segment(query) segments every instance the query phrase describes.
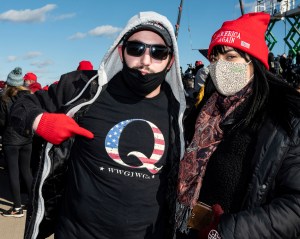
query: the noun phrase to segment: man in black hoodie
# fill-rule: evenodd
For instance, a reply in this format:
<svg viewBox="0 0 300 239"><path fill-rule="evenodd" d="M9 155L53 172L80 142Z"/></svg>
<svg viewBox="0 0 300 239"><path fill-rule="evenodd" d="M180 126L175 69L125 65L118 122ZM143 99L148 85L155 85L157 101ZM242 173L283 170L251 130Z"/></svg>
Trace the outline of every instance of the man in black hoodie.
<svg viewBox="0 0 300 239"><path fill-rule="evenodd" d="M181 119L185 108L184 93L181 78L177 44L172 25L165 17L153 12L143 12L133 17L118 37L102 61L98 71L76 71L63 75L57 85L50 85L48 92L39 92L17 103L12 114L12 122L21 133L34 132L56 146L47 146L39 175L35 184L36 189L43 189L41 194L38 190L34 197L33 210L26 226L25 238L34 238L45 235L46 222L51 215L47 205L53 207L47 194L55 188L46 190L52 177L56 182L55 186L64 185L61 180L59 184L57 175L49 166L54 166L63 172L61 156L69 154L69 142L74 140L68 159L65 186L59 192L62 199L57 221L48 223L55 228L55 237L59 239L63 238L138 239L161 239L172 238L174 220L178 164L184 150L183 132ZM67 145L67 150L60 154L56 153L60 147ZM42 196L47 210L43 212ZM39 219L45 215L44 220L41 224Z"/></svg>

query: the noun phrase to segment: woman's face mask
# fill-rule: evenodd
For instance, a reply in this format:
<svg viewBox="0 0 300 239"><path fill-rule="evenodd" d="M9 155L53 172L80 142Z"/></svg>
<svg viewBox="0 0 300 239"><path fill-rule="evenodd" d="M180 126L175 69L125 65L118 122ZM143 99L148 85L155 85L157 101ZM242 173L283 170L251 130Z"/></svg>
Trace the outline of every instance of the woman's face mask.
<svg viewBox="0 0 300 239"><path fill-rule="evenodd" d="M226 61L222 60L219 60L213 63L208 66L212 80L216 88L219 93L226 96L230 96L235 94L244 88L250 81L253 77L253 74L249 79L247 73L247 67L250 62L246 63L239 63Z"/></svg>

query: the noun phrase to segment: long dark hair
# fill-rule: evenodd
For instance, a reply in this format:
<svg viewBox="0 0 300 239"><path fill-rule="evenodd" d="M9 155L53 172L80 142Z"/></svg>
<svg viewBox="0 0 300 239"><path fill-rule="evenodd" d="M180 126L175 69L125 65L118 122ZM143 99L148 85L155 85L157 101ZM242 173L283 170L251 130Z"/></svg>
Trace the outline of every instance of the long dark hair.
<svg viewBox="0 0 300 239"><path fill-rule="evenodd" d="M233 49L243 57L247 62L251 61L254 69L253 87L253 91L252 93L245 103L246 107L242 111L241 116L234 118L234 124L227 130L228 134L233 133L238 129L246 129L253 132L259 129L264 121L267 112L274 116L273 119L282 125L282 126L289 134L292 128L290 123L291 116L289 107L286 107L287 98L298 93L284 81L268 71L264 65L260 61L253 57L238 49ZM204 96L198 107L192 111L185 118L185 133L186 141L189 142L193 136L195 123L198 115L202 107L216 90L216 89L209 74L204 86L205 87ZM212 55L224 54L225 50L224 46L215 46L212 51ZM278 90L281 93L278 95Z"/></svg>

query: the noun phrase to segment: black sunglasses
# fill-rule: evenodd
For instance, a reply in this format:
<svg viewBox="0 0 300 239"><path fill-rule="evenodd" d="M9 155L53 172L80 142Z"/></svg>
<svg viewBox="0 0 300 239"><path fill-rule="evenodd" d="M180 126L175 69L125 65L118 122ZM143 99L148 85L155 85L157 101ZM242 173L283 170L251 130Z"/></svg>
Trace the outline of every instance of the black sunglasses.
<svg viewBox="0 0 300 239"><path fill-rule="evenodd" d="M172 53L172 50L168 47L164 45L159 44L155 44L151 45L141 42L135 41L127 41L125 44L126 51L128 55L138 57L142 56L145 52L146 48L149 48L150 50L150 56L155 59L160 60L164 60L166 59L168 55Z"/></svg>

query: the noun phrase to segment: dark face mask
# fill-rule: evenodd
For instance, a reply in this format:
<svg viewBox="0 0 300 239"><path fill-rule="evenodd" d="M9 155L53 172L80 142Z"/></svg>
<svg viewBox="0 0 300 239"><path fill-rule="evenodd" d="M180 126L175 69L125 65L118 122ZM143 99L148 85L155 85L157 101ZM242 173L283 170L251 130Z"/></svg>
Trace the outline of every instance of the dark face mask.
<svg viewBox="0 0 300 239"><path fill-rule="evenodd" d="M133 91L136 95L144 97L149 94L157 88L165 79L167 72L166 68L162 71L157 73L152 73L144 75L142 75L140 71L136 69L129 68L125 62L123 65L122 73L123 79L125 83L129 88L132 92Z"/></svg>

